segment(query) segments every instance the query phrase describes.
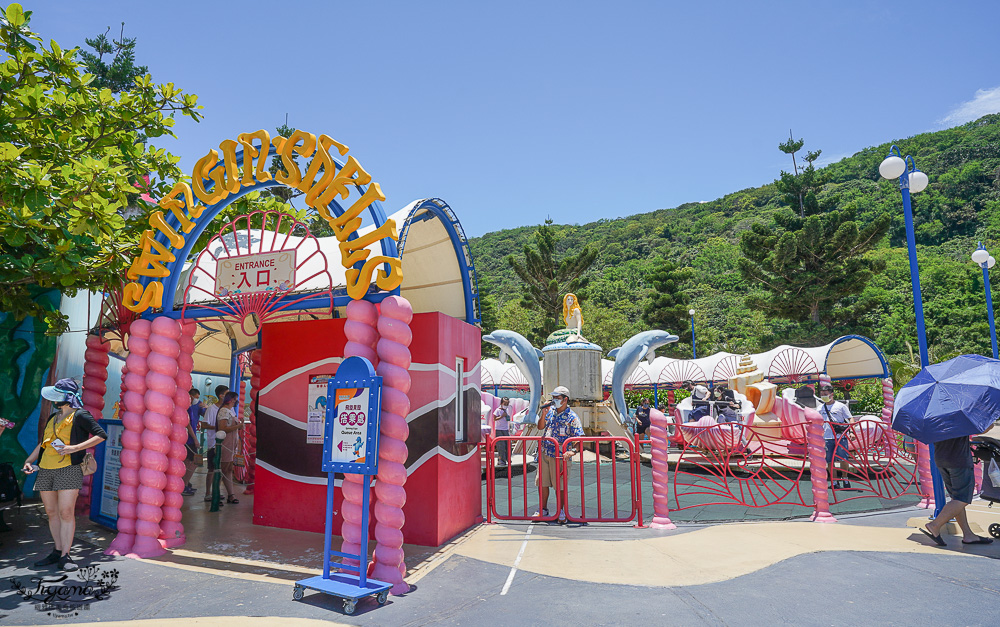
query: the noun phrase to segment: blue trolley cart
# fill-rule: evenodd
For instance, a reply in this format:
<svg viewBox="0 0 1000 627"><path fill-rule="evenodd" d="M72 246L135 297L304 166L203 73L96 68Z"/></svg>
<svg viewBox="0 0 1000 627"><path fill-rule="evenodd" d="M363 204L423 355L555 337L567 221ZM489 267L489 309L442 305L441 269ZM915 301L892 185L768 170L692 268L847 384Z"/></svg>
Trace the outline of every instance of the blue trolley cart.
<svg viewBox="0 0 1000 627"><path fill-rule="evenodd" d="M343 609L346 614L353 614L359 599L374 595L379 605L385 604L392 584L367 578L370 479L377 471L380 406L382 378L376 375L370 362L362 357L352 356L343 361L335 377L328 382L326 418L324 433L323 469L328 475L324 543L323 575L296 581L293 591L293 599L302 599L305 589L317 590L343 599ZM333 550L331 546L335 488L334 477L337 472L363 475L362 533L365 540L361 544L361 554L351 554ZM360 567L333 561L344 558L357 561ZM349 572L331 572L331 568Z"/></svg>

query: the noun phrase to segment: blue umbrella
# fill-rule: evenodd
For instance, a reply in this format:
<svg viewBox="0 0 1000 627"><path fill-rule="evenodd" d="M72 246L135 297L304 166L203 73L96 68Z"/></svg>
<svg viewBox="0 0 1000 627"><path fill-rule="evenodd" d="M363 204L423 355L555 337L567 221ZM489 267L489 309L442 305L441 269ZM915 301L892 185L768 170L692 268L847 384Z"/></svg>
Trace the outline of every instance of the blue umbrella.
<svg viewBox="0 0 1000 627"><path fill-rule="evenodd" d="M1000 416L1000 360L977 355L962 355L950 360L925 367L909 382L902 387L895 400L892 425L894 430L913 437L917 440L929 444L953 438L979 434L989 429Z"/></svg>

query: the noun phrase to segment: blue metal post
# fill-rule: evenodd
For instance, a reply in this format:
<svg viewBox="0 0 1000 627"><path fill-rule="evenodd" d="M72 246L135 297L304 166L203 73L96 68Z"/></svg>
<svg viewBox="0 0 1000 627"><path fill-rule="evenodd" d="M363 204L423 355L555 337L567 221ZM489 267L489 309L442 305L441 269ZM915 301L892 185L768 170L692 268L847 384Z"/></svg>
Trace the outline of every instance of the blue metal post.
<svg viewBox="0 0 1000 627"><path fill-rule="evenodd" d="M363 493L362 516L362 527L361 550L359 566L359 588L366 589L366 583L368 563L369 531L369 496L371 484L371 475L364 474L362 485L364 486Z"/></svg>
<svg viewBox="0 0 1000 627"><path fill-rule="evenodd" d="M330 569L331 555L333 512L335 489L335 473L329 471L328 478L325 521L324 554L323 579L330 579Z"/></svg>
<svg viewBox="0 0 1000 627"><path fill-rule="evenodd" d="M654 393L653 406L654 408L658 408L658 387L656 383L654 383L654 387L653 389Z"/></svg>
<svg viewBox="0 0 1000 627"><path fill-rule="evenodd" d="M697 359L696 348L696 342L694 322L694 314L691 314L691 321L692 343L692 351L693 359Z"/></svg>
<svg viewBox="0 0 1000 627"><path fill-rule="evenodd" d="M919 279L919 271L915 243L914 228L910 196L909 174L908 167L899 178L899 184L903 203L909 261L920 357L922 368L928 367L929 361L921 289ZM944 505L945 495L942 479L934 461L934 446L932 442L928 447L931 460L930 466L935 503L934 517L939 514ZM907 156L907 161L912 164L912 158Z"/></svg>
<svg viewBox="0 0 1000 627"><path fill-rule="evenodd" d="M995 324L990 282L987 262L981 264L983 273L984 287L987 306L988 320L990 328L993 356L994 360L998 358L998 348Z"/></svg>
<svg viewBox="0 0 1000 627"><path fill-rule="evenodd" d="M928 366L929 361L921 289L919 279L919 272L916 252L913 220L910 199L908 173L904 172L899 181L904 210L910 271L916 321L920 359L922 368Z"/></svg>

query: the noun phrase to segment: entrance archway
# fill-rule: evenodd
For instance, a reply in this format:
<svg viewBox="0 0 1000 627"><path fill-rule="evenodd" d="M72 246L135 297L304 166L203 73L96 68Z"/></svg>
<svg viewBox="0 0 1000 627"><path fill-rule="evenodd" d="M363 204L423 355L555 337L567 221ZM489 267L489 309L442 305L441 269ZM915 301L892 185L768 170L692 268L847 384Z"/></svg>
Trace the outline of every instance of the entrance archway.
<svg viewBox="0 0 1000 627"><path fill-rule="evenodd" d="M195 164L191 183L177 182L152 213L120 298L121 306L139 316L130 322L120 417L122 424L116 536L108 553L150 558L186 541L181 513L188 399L198 328L214 320L235 321L246 338L269 319L343 307L352 330L342 356L360 355L369 359L386 379L382 400L382 432L378 484L397 487L391 498L375 496L377 548L373 576L395 584L393 592L403 592L402 509L405 499L406 426L411 305L398 294L403 279L395 221L386 217L380 203L384 198L379 186L352 155L346 159L348 148L327 136L295 131L286 139L257 130L223 142ZM200 238L224 208L247 193L278 185L297 189L333 230L341 270L331 273L328 254L308 232L296 236L291 228L279 245L280 227L269 229L268 219L285 220L264 214L243 216L226 224L194 261L190 260ZM362 535L356 521L344 519L344 552L358 553L356 542ZM273 177L266 169L270 159L279 156L282 165ZM360 502L359 491L344 491L347 503ZM234 264L243 264L254 272L254 282ZM375 350L382 345L400 345L400 349ZM260 241L254 251L254 225ZM240 275L246 285L231 282Z"/></svg>

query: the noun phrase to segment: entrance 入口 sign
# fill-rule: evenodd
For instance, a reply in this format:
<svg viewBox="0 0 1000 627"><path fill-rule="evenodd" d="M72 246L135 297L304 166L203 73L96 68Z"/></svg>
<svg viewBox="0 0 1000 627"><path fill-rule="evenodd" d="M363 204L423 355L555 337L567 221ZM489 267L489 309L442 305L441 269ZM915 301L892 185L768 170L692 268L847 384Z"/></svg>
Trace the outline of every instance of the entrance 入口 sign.
<svg viewBox="0 0 1000 627"><path fill-rule="evenodd" d="M295 250L270 252L219 259L216 275L215 294L222 296L269 291L286 291L295 286Z"/></svg>

